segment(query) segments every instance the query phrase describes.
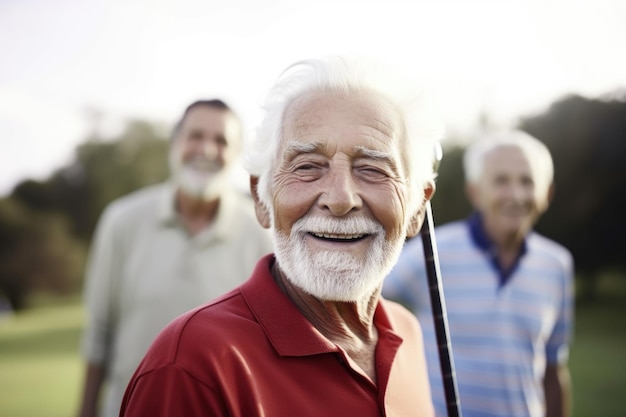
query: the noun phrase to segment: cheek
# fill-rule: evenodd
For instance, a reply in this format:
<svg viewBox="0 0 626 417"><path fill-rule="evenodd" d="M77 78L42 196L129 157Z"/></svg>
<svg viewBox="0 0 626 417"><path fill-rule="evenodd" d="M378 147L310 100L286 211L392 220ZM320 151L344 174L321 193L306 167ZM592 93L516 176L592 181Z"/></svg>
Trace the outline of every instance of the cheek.
<svg viewBox="0 0 626 417"><path fill-rule="evenodd" d="M218 160L222 165L223 166L228 166L232 165L235 160L237 155L232 151L227 149L218 154Z"/></svg>
<svg viewBox="0 0 626 417"><path fill-rule="evenodd" d="M494 187L489 189L482 189L478 196L478 200L481 206L485 208L496 205L500 203L509 199L509 192L504 188L498 188Z"/></svg>
<svg viewBox="0 0 626 417"><path fill-rule="evenodd" d="M176 166L180 165L180 163L182 159L182 151L180 145L178 145L174 144L170 150L169 157L170 162L174 164Z"/></svg>
<svg viewBox="0 0 626 417"><path fill-rule="evenodd" d="M298 220L303 217L308 213L315 202L315 192L311 187L301 183L290 183L277 180L273 185L273 199L272 201L274 209L274 227L279 230L289 233L292 225Z"/></svg>
<svg viewBox="0 0 626 417"><path fill-rule="evenodd" d="M175 150L175 154L177 159L182 162L186 161L188 159L194 155L194 147L183 143L178 145L178 146Z"/></svg>
<svg viewBox="0 0 626 417"><path fill-rule="evenodd" d="M547 209L549 205L549 200L547 196L538 194L539 193L535 193L534 198L534 205L536 209L539 213L542 213L547 210Z"/></svg>
<svg viewBox="0 0 626 417"><path fill-rule="evenodd" d="M409 217L409 197L407 192L401 187L396 186L383 190L379 193L371 193L368 206L372 209L373 214L384 227L386 231L387 239L395 239L399 236L404 236L406 232L405 228L405 224Z"/></svg>

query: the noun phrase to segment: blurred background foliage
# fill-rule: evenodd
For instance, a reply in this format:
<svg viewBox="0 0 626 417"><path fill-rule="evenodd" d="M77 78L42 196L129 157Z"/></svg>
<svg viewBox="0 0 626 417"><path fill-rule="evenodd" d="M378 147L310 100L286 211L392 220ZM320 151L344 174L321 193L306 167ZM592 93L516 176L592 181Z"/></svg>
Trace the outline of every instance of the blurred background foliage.
<svg viewBox="0 0 626 417"><path fill-rule="evenodd" d="M104 138L92 133L76 150L74 158L68 165L60 168L45 181L25 180L16 185L10 194L0 200L0 296L4 295L14 310L20 310L28 307L29 295L44 292L50 292L65 295L79 291L82 287L84 265L91 237L98 219L103 209L110 201L143 186L164 180L168 175L167 154L169 145L166 130L156 124L143 121L134 120L129 122L118 137Z"/></svg>
<svg viewBox="0 0 626 417"><path fill-rule="evenodd" d="M25 180L15 186L11 193L0 200L0 292L16 310L28 308L29 294L45 291L65 294L78 292L82 286L82 273L92 233L102 210L110 201L142 186L158 182L167 177L168 130L158 124L132 119L118 136L105 138L94 132L76 149L74 159L66 166L61 167L45 181ZM599 275L608 269L623 272L626 268L626 257L622 254L626 246L626 156L626 90L619 90L606 95L604 99L591 99L574 95L558 99L542 113L521 118L517 127L534 135L544 142L552 152L555 164L555 191L552 205L537 225L537 230L568 247L574 253L579 281L578 295L582 298L593 299ZM471 209L464 194L461 158L465 144L476 138L468 137L450 137L444 143L444 156L440 169L437 192L432 202L435 222L441 224L467 216Z"/></svg>

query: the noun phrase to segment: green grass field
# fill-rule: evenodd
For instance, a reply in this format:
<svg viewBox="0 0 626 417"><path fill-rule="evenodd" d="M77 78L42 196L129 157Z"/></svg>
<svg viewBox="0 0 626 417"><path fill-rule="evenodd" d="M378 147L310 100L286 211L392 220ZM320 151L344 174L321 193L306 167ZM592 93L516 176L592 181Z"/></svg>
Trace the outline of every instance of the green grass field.
<svg viewBox="0 0 626 417"><path fill-rule="evenodd" d="M78 353L80 331L83 320L83 311L79 301L73 300L60 305L47 303L14 316L0 317L0 417L75 417L82 378L82 366ZM580 304L577 308L575 339L571 354L570 367L572 375L574 392L574 417L624 417L624 398L626 383L626 367L623 362L626 349L626 279L603 284L597 300L592 303Z"/></svg>
<svg viewBox="0 0 626 417"><path fill-rule="evenodd" d="M79 339L83 316L81 305L76 300L69 304L35 308L13 316L0 317L0 417L66 417L75 416L82 377L82 370L78 352Z"/></svg>
<svg viewBox="0 0 626 417"><path fill-rule="evenodd" d="M626 415L624 409L626 389L626 366L623 358L626 353L626 280L622 276L620 280L613 279L603 283L596 301L578 304L576 314L575 336L570 358L570 369L572 376L574 395L574 417L621 417Z"/></svg>

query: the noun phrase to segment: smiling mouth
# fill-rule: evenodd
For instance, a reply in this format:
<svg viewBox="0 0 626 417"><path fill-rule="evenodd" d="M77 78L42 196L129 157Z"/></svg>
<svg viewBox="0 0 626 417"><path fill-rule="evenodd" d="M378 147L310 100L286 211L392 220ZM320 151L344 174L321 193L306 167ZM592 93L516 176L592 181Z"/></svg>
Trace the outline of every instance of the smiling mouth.
<svg viewBox="0 0 626 417"><path fill-rule="evenodd" d="M341 234L321 233L309 232L309 235L319 239L336 242L353 242L361 240L369 236L369 234Z"/></svg>

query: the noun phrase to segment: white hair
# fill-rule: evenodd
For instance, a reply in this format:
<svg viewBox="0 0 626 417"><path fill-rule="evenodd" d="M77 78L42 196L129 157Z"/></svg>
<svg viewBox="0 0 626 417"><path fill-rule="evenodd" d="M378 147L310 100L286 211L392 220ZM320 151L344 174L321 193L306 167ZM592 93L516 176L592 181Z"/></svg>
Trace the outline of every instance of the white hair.
<svg viewBox="0 0 626 417"><path fill-rule="evenodd" d="M359 57L331 56L324 58L299 61L289 67L281 74L276 83L270 90L262 107L265 113L254 140L247 148L244 158L244 164L250 175L258 177L258 193L260 200L267 208L271 207L272 170L275 166L281 140L285 112L291 103L299 97L316 92L335 94L350 94L364 92L377 93L392 104L397 111L403 124L403 131L396 133L403 138L403 155L407 169L406 175L412 196L421 193L424 185L435 178L434 165L434 150L443 133L443 126L433 107L425 103L425 92L414 87L411 80L396 70L392 71L380 62ZM411 208L423 203L412 197Z"/></svg>
<svg viewBox="0 0 626 417"><path fill-rule="evenodd" d="M463 163L465 179L467 183L474 184L479 181L483 173L485 157L495 149L502 147L511 146L519 148L527 157L531 166L535 182L539 195L546 195L553 180L554 171L553 162L550 152L544 143L527 133L517 130L509 130L511 131L496 132L488 135L469 145L464 154L463 159Z"/></svg>

